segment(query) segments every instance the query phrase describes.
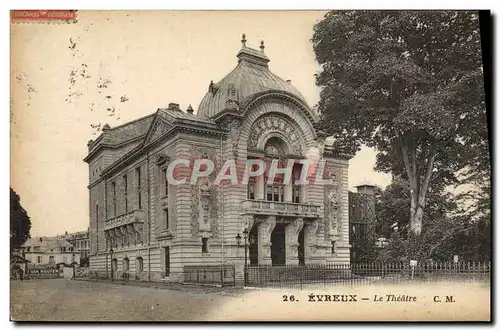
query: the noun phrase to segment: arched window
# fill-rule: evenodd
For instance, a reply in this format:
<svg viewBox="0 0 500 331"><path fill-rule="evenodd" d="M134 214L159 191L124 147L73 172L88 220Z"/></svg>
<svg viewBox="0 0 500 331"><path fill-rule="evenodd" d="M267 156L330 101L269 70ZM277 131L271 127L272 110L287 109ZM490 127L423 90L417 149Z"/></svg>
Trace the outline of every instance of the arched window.
<svg viewBox="0 0 500 331"><path fill-rule="evenodd" d="M49 263L50 265L54 265L55 264L55 260L54 256L50 256L49 259Z"/></svg>
<svg viewBox="0 0 500 331"><path fill-rule="evenodd" d="M129 269L129 260L126 256L123 260L123 271L128 271Z"/></svg>
<svg viewBox="0 0 500 331"><path fill-rule="evenodd" d="M284 202L284 196L285 188L283 184L283 174L277 174L274 178L274 183L270 185L269 184L265 186L265 196L266 200L271 201ZM273 137L266 141L265 147L265 151L271 158L276 159L282 159L287 153L287 147L284 141L277 137ZM278 167L283 167L283 164ZM267 183L267 178L265 180Z"/></svg>
<svg viewBox="0 0 500 331"><path fill-rule="evenodd" d="M138 272L142 272L143 270L143 258L141 257L137 257L136 260L136 271Z"/></svg>

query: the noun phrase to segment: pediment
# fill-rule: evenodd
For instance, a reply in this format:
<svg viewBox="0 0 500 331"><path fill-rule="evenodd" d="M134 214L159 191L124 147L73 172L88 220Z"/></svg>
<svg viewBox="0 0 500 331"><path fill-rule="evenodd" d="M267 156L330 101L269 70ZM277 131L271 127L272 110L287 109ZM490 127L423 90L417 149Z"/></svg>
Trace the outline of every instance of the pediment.
<svg viewBox="0 0 500 331"><path fill-rule="evenodd" d="M147 145L155 141L159 138L165 133L171 129L173 125L162 118L158 116L157 116L153 122L147 135L145 141L144 145Z"/></svg>

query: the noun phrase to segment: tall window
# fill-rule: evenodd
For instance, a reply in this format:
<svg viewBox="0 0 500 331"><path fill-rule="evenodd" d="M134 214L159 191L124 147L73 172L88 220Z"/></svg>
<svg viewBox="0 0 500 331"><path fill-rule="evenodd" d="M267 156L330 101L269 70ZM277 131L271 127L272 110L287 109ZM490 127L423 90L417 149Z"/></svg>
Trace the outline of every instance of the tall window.
<svg viewBox="0 0 500 331"><path fill-rule="evenodd" d="M202 238L202 253L208 253L208 238Z"/></svg>
<svg viewBox="0 0 500 331"><path fill-rule="evenodd" d="M96 204L95 217L96 223L98 223L99 219L99 206L100 205Z"/></svg>
<svg viewBox="0 0 500 331"><path fill-rule="evenodd" d="M126 256L123 260L123 271L128 271L129 269L129 260Z"/></svg>
<svg viewBox="0 0 500 331"><path fill-rule="evenodd" d="M166 209L163 209L163 217L165 229L168 230L169 228L169 221L168 208L164 208Z"/></svg>
<svg viewBox="0 0 500 331"><path fill-rule="evenodd" d="M248 186L248 199L255 199L255 183L249 183Z"/></svg>
<svg viewBox="0 0 500 331"><path fill-rule="evenodd" d="M54 256L50 256L49 259L49 263L50 265L54 265L55 264L55 260Z"/></svg>
<svg viewBox="0 0 500 331"><path fill-rule="evenodd" d="M274 201L283 202L284 200L284 186L279 184L274 184L272 185L267 185L266 188L266 192L267 200L270 201Z"/></svg>
<svg viewBox="0 0 500 331"><path fill-rule="evenodd" d="M116 212L116 182L112 182L111 184L112 194L112 200L113 214L115 217L117 213Z"/></svg>
<svg viewBox="0 0 500 331"><path fill-rule="evenodd" d="M169 276L170 272L170 247L166 246L168 247L164 247L164 251L165 265L165 277Z"/></svg>
<svg viewBox="0 0 500 331"><path fill-rule="evenodd" d="M42 257L41 256L37 256L37 263L42 263Z"/></svg>
<svg viewBox="0 0 500 331"><path fill-rule="evenodd" d="M136 169L137 187L137 193L138 205L138 209L142 209L141 188L141 171L140 167L137 167Z"/></svg>
<svg viewBox="0 0 500 331"><path fill-rule="evenodd" d="M163 192L164 196L168 196L168 186L167 173L167 169L162 169L162 174L163 188Z"/></svg>
<svg viewBox="0 0 500 331"><path fill-rule="evenodd" d="M143 258L141 257L137 257L136 260L136 271L138 272L142 272L143 270Z"/></svg>
<svg viewBox="0 0 500 331"><path fill-rule="evenodd" d="M125 212L128 212L128 195L127 197L128 189L128 180L127 175L125 175L123 176L124 188L124 196Z"/></svg>
<svg viewBox="0 0 500 331"><path fill-rule="evenodd" d="M293 186L292 191L292 198L294 203L300 203L300 187L298 186Z"/></svg>
<svg viewBox="0 0 500 331"><path fill-rule="evenodd" d="M335 241L331 241L332 246L331 251L332 255L333 254L335 253L335 244L336 242Z"/></svg>

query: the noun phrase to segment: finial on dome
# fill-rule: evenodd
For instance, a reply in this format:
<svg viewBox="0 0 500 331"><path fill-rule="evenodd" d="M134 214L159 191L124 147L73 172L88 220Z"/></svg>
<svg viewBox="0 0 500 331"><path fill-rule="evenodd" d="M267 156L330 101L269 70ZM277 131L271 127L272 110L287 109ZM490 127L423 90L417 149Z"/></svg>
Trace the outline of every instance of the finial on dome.
<svg viewBox="0 0 500 331"><path fill-rule="evenodd" d="M242 42L242 47L246 47L246 36L244 32L242 35L242 37L241 44Z"/></svg>
<svg viewBox="0 0 500 331"><path fill-rule="evenodd" d="M264 51L265 46L264 45L264 41L261 41L260 46L261 51Z"/></svg>

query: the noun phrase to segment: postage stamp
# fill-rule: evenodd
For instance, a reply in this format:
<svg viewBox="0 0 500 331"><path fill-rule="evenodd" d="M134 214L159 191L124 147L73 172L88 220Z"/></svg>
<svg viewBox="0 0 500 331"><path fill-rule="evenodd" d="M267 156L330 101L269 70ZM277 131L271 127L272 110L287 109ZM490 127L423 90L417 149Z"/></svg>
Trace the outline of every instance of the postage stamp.
<svg viewBox="0 0 500 331"><path fill-rule="evenodd" d="M28 23L32 22L41 23L77 23L77 10L11 10L11 23Z"/></svg>

